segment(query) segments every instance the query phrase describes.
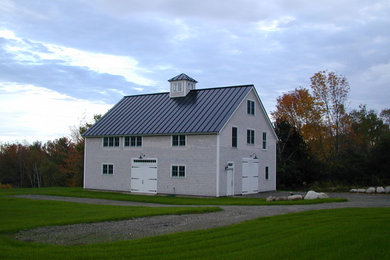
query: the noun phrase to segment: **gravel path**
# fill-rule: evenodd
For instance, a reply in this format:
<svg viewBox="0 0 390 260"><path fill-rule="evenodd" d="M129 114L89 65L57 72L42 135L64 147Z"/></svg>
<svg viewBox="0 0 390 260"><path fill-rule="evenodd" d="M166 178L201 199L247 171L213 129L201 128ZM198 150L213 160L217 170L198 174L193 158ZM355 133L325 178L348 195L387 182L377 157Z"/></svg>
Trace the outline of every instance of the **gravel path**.
<svg viewBox="0 0 390 260"><path fill-rule="evenodd" d="M390 207L390 195L379 194L377 195L357 194L341 193L329 193L330 197L344 198L348 199L348 202L307 205L259 206L220 206L224 211L202 214L177 215L146 217L120 221L104 222L85 224L80 224L61 226L43 227L30 230L26 230L16 233L14 237L21 240L55 244L71 245L134 239L184 231L205 229L229 225L264 216L270 216L303 211L312 210L340 208L355 207ZM49 196L37 195L20 195L19 197L44 200L56 200L83 203L128 206L176 207L181 205L168 205L132 202L82 198ZM286 194L279 193L262 193L255 196L266 197L272 195L281 196Z"/></svg>

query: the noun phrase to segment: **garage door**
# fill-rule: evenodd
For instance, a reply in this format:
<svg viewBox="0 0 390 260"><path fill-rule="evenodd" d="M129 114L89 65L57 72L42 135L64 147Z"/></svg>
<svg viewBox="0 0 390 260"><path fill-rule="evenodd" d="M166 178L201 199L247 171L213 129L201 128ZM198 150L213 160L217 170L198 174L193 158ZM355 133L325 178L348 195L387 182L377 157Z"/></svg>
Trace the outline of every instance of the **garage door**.
<svg viewBox="0 0 390 260"><path fill-rule="evenodd" d="M259 191L259 186L258 165L258 159L247 158L243 158L242 161L242 194L249 194L258 193Z"/></svg>
<svg viewBox="0 0 390 260"><path fill-rule="evenodd" d="M132 159L131 174L131 192L146 193L157 193L157 159Z"/></svg>

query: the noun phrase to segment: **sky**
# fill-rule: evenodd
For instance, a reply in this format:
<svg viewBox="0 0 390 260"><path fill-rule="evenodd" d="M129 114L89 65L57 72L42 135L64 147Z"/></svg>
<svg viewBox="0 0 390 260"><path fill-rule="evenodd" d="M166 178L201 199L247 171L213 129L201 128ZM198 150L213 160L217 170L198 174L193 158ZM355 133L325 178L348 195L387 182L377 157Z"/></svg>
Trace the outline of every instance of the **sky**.
<svg viewBox="0 0 390 260"><path fill-rule="evenodd" d="M169 91L167 80L181 73L185 73L198 81L197 88L205 88L237 85L254 84L268 114L275 109L276 99L283 94L300 87L310 88L310 77L322 70L332 71L347 78L351 87L348 102L348 109L357 109L361 103L378 112L390 106L390 0L331 0L323 1L301 0L275 0L271 1L251 0L147 0L0 0L0 142L28 142L53 140L70 134L71 130L86 122L93 122L93 114L104 114L124 96Z"/></svg>

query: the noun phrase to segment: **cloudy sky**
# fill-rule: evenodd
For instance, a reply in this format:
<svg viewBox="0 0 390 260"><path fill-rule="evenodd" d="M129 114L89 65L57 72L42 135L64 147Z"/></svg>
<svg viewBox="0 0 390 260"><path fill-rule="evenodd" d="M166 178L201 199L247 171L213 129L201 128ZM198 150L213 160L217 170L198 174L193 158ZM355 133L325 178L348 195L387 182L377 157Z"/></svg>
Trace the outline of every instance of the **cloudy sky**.
<svg viewBox="0 0 390 260"><path fill-rule="evenodd" d="M130 95L168 91L168 79L183 72L197 80L199 88L254 84L268 112L274 110L277 96L298 87L309 87L309 78L319 70L329 70L346 76L351 85L349 108L357 108L360 103L378 112L390 106L390 0L333 0L323 1L301 0L276 0L272 1L252 0L147 0L0 0L0 142L50 140L70 134L70 128L86 121L92 121L93 114L103 114L125 95Z"/></svg>

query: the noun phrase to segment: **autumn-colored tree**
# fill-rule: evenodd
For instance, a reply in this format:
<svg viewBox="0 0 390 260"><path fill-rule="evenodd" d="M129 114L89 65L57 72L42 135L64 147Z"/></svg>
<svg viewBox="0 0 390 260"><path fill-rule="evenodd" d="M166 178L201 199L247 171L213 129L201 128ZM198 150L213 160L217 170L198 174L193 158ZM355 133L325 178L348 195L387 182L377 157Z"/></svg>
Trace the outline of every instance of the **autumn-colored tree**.
<svg viewBox="0 0 390 260"><path fill-rule="evenodd" d="M314 97L310 94L308 89L300 88L282 95L277 100L276 110L271 113L276 122L288 122L292 127L296 129L306 142L317 138L321 125L320 118L321 120L321 113L317 110L316 101Z"/></svg>
<svg viewBox="0 0 390 260"><path fill-rule="evenodd" d="M334 72L321 71L314 74L311 78L311 88L313 92L313 95L316 101L316 110L321 113L323 124L326 128L326 136L324 136L328 142L328 146L324 145L323 146L326 150L322 152L328 160L332 159L338 156L339 151L342 144L342 135L346 133L349 129L349 119L345 110L350 86L345 76L338 75Z"/></svg>

